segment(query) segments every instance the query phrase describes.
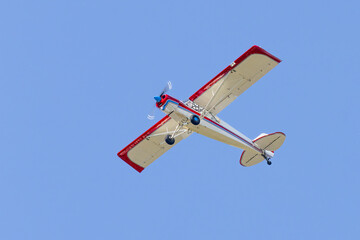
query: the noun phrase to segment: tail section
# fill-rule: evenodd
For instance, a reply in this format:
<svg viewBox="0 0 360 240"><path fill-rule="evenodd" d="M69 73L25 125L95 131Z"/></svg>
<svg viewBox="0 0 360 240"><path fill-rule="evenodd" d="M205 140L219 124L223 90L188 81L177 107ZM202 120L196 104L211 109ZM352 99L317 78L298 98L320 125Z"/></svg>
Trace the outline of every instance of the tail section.
<svg viewBox="0 0 360 240"><path fill-rule="evenodd" d="M284 133L280 132L274 132L276 133L269 134L265 134L263 133L253 140L253 143L259 147L260 148L264 150L264 153L262 154L256 152L250 151L244 151L241 156L240 159L240 164L243 166L252 166L266 159L269 165L272 163L268 160L274 156L274 151L280 148L283 143L284 143L286 136Z"/></svg>

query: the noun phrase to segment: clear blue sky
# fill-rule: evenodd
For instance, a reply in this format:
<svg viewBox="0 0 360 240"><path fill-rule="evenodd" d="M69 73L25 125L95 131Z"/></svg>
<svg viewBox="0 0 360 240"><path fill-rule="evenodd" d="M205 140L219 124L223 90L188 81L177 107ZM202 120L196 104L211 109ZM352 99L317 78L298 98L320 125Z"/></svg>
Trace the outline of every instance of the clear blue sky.
<svg viewBox="0 0 360 240"><path fill-rule="evenodd" d="M84 1L29 1L5 0L0 3L0 135L0 240L47 239L278 239L359 239L360 189L359 66L360 18L358 1ZM170 79L174 85L171 94L181 100L188 97L254 44L259 45L284 61L218 115L252 139L262 132L284 131L287 135L286 143L277 151L271 168L264 163L250 168L241 167L238 160L243 151L195 134L172 149L139 174L116 156L117 152L152 125L145 117L154 103L153 98ZM164 115L159 110L158 119Z"/></svg>

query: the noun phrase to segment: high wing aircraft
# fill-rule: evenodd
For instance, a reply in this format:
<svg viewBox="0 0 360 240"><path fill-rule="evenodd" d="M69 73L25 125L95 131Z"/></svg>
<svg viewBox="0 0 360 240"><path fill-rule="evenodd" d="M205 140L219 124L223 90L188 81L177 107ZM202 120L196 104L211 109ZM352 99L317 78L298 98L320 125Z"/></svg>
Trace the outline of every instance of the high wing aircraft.
<svg viewBox="0 0 360 240"><path fill-rule="evenodd" d="M153 97L156 101L156 106L167 115L123 149L117 155L136 170L141 173L146 167L179 142L195 132L211 138L244 150L240 158L240 164L243 166L252 166L265 160L271 166L271 159L274 155L274 151L278 149L283 143L285 139L285 134L281 132L277 132L270 134L263 133L253 140L250 139L219 118L217 114L225 108L241 94L282 61L263 49L255 45L247 51L201 88L196 92L186 101L181 101L166 94L166 88L159 96Z"/></svg>

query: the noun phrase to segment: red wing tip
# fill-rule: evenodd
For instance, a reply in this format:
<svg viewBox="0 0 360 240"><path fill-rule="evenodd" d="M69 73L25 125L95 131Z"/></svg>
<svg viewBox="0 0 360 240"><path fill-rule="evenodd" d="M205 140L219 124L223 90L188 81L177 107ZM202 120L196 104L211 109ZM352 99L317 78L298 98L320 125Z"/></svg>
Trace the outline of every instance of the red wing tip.
<svg viewBox="0 0 360 240"><path fill-rule="evenodd" d="M127 152L120 151L117 155L125 162L133 168L140 173L144 170L144 168L137 164L133 162L128 158L127 153Z"/></svg>
<svg viewBox="0 0 360 240"><path fill-rule="evenodd" d="M265 50L257 45L252 46L248 51L251 54L261 54L265 55L269 57L275 61L279 63L282 61L282 60L276 57Z"/></svg>
<svg viewBox="0 0 360 240"><path fill-rule="evenodd" d="M244 150L242 153L239 161L240 165L242 165L243 167L247 167L246 166L242 164L242 159L243 155L245 152Z"/></svg>

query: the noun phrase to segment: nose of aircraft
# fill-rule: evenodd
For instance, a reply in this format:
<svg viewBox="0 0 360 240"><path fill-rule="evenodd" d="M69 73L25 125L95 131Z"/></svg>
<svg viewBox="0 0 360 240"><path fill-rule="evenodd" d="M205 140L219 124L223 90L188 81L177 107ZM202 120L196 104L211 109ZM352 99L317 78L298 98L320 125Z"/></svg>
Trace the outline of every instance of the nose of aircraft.
<svg viewBox="0 0 360 240"><path fill-rule="evenodd" d="M157 101L155 102L160 102L161 101L161 97L160 96L156 96L153 98Z"/></svg>

